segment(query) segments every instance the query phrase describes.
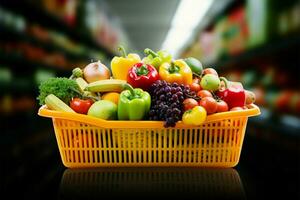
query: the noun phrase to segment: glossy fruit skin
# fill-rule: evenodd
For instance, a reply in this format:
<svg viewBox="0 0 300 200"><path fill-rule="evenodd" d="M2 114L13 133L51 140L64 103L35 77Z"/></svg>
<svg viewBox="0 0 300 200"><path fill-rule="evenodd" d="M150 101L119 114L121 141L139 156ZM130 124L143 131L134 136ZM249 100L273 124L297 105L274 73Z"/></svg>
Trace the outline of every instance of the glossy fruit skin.
<svg viewBox="0 0 300 200"><path fill-rule="evenodd" d="M203 70L202 75L211 74L218 76L218 74L216 70L212 68L207 68Z"/></svg>
<svg viewBox="0 0 300 200"><path fill-rule="evenodd" d="M228 104L224 101L223 100L219 100L218 102L217 100L217 112L216 110L217 113L221 112L225 112L229 110Z"/></svg>
<svg viewBox="0 0 300 200"><path fill-rule="evenodd" d="M79 98L73 98L71 102L70 103L70 107L76 112L82 114L87 114L88 111L92 104L94 103L93 100L89 99L84 100Z"/></svg>
<svg viewBox="0 0 300 200"><path fill-rule="evenodd" d="M240 82L235 82L229 81L224 77L220 77L219 79L223 81L225 85L217 91L216 90L216 95L221 99L225 101L228 105L229 109L233 108L234 107L241 107L245 106L246 95L243 86Z"/></svg>
<svg viewBox="0 0 300 200"><path fill-rule="evenodd" d="M140 62L133 65L129 70L127 76L127 81L132 87L136 88L140 88L146 91L150 88L150 87L155 81L159 80L159 76L158 72L154 66Z"/></svg>
<svg viewBox="0 0 300 200"><path fill-rule="evenodd" d="M201 98L208 97L213 97L210 91L206 90L200 90L199 92L198 90L197 96Z"/></svg>
<svg viewBox="0 0 300 200"><path fill-rule="evenodd" d="M220 81L219 77L213 74L207 74L203 76L200 83L201 88L207 90L211 91L215 91L219 90L220 85Z"/></svg>
<svg viewBox="0 0 300 200"><path fill-rule="evenodd" d="M214 98L210 97L206 97L202 98L199 102L199 106L200 106L204 107L208 115L211 114L215 113L217 110L217 102Z"/></svg>
<svg viewBox="0 0 300 200"><path fill-rule="evenodd" d="M101 97L102 100L108 100L116 104L117 106L118 104L120 94L116 92L106 92L108 93L104 93Z"/></svg>
<svg viewBox="0 0 300 200"><path fill-rule="evenodd" d="M92 105L88 111L88 115L91 116L106 120L116 120L117 118L117 105L114 103L110 101L106 100L99 100Z"/></svg>
<svg viewBox="0 0 300 200"><path fill-rule="evenodd" d="M192 98L188 98L183 101L184 111L189 110L195 107L196 106L198 106L198 102L194 99Z"/></svg>
<svg viewBox="0 0 300 200"><path fill-rule="evenodd" d="M195 92L197 92L201 90L201 88L200 84L193 82L193 83L189 85L191 90Z"/></svg>
<svg viewBox="0 0 300 200"><path fill-rule="evenodd" d="M182 117L182 120L184 124L190 125L194 125L198 126L202 124L206 120L207 114L206 109L201 106L195 106L194 108L186 111L185 112Z"/></svg>
<svg viewBox="0 0 300 200"><path fill-rule="evenodd" d="M188 66L191 68L192 72L200 76L202 74L203 68L202 64L201 63L198 59L191 57L187 58L183 60L188 64Z"/></svg>

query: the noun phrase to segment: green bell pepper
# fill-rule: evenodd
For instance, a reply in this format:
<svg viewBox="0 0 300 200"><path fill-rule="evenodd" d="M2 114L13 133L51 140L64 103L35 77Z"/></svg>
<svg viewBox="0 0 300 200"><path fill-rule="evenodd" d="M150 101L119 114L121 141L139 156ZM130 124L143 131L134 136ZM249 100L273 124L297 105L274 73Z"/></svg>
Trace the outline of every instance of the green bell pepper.
<svg viewBox="0 0 300 200"><path fill-rule="evenodd" d="M149 112L151 103L151 98L149 93L139 88L134 89L128 84L126 84L127 90L125 90L121 92L118 104L118 119L121 120L140 120L146 118Z"/></svg>
<svg viewBox="0 0 300 200"><path fill-rule="evenodd" d="M153 66L158 70L161 65L162 64L166 62L169 63L172 61L172 57L171 54L166 51L162 50L158 51L159 52L154 52L154 51L148 48L147 47L144 51L144 53L148 56L144 58L143 61L145 64L149 64Z"/></svg>

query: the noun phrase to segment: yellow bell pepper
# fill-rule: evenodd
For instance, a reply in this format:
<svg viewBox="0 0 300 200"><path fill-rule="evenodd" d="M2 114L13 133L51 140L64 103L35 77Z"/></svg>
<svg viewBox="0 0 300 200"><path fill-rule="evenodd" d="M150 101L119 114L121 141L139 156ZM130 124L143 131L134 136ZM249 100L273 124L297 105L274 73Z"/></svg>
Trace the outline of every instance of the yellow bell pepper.
<svg viewBox="0 0 300 200"><path fill-rule="evenodd" d="M192 71L188 65L181 59L173 61L170 65L170 63L164 63L160 66L159 70L159 74L161 79L171 83L175 82L179 84L191 84L192 82L192 78L193 76Z"/></svg>
<svg viewBox="0 0 300 200"><path fill-rule="evenodd" d="M122 56L120 57L115 56L112 60L111 62L111 66L112 74L114 79L118 79L127 80L127 74L129 69L135 64L141 61L141 60L138 54L129 54L127 55L125 50L123 47L119 47L118 50L122 52Z"/></svg>

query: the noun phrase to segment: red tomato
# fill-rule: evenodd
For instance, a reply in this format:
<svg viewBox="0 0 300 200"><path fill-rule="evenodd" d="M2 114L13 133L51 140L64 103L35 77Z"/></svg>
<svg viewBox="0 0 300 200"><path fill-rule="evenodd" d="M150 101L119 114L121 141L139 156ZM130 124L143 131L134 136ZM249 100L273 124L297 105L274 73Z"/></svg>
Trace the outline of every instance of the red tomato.
<svg viewBox="0 0 300 200"><path fill-rule="evenodd" d="M212 114L216 112L217 110L217 101L212 97L206 97L202 98L199 102L199 105L205 108L207 112L207 114Z"/></svg>
<svg viewBox="0 0 300 200"><path fill-rule="evenodd" d="M94 102L90 99L85 100L78 98L74 98L70 103L70 107L76 112L82 114L87 114L88 111L90 107L93 103Z"/></svg>
<svg viewBox="0 0 300 200"><path fill-rule="evenodd" d="M213 74L217 76L218 76L218 74L216 70L212 68L207 68L203 70L203 75L209 74Z"/></svg>
<svg viewBox="0 0 300 200"><path fill-rule="evenodd" d="M198 92L201 88L200 84L199 84L195 82L193 82L193 83L189 85L191 90L195 92Z"/></svg>
<svg viewBox="0 0 300 200"><path fill-rule="evenodd" d="M200 90L197 94L197 96L201 98L208 97L213 97L210 91L206 90Z"/></svg>
<svg viewBox="0 0 300 200"><path fill-rule="evenodd" d="M229 110L228 105L225 101L221 100L220 100L218 101L217 102L217 111L215 112L225 112Z"/></svg>
<svg viewBox="0 0 300 200"><path fill-rule="evenodd" d="M183 101L184 111L189 110L195 107L196 106L198 106L198 102L194 99L192 98L188 98Z"/></svg>

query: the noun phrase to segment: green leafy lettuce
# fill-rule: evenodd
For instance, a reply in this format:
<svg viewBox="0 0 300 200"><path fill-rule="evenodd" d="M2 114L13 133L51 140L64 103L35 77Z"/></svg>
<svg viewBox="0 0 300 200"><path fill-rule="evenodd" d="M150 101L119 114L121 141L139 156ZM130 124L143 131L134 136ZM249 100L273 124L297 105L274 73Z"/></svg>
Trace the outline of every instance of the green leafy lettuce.
<svg viewBox="0 0 300 200"><path fill-rule="evenodd" d="M68 106L73 97L78 97L81 95L75 91L80 91L79 87L74 79L63 78L57 77L59 78L51 78L41 83L39 87L39 95L37 98L39 101L40 106L45 104L45 99L49 94L53 94L63 101L64 101Z"/></svg>

